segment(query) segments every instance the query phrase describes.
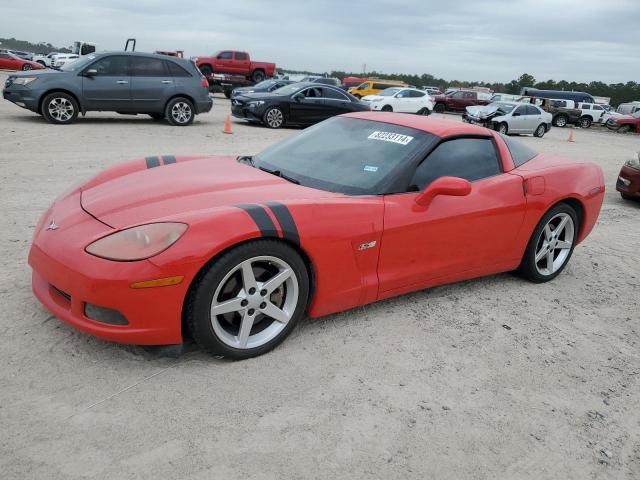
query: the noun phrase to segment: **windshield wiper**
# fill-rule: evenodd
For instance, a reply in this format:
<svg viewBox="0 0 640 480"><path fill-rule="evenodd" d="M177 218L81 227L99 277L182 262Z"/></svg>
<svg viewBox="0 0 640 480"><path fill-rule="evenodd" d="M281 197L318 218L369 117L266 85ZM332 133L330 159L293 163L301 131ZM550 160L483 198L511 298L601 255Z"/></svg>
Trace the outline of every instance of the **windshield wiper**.
<svg viewBox="0 0 640 480"><path fill-rule="evenodd" d="M292 177L290 177L284 174L279 170L271 170L261 166L257 167L261 170L279 177L284 179L292 183L300 185L300 181Z"/></svg>

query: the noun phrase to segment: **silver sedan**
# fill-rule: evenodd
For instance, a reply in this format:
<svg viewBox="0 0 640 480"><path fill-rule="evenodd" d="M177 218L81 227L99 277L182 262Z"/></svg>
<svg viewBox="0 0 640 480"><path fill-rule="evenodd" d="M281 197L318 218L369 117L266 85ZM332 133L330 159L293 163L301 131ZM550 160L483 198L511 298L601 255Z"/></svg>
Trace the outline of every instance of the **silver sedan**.
<svg viewBox="0 0 640 480"><path fill-rule="evenodd" d="M537 137L542 137L551 127L552 115L536 106L528 103L504 102L495 102L485 106L472 106L466 108L466 112L463 116L463 120L469 123L473 123L480 124L498 131L503 134L532 134Z"/></svg>

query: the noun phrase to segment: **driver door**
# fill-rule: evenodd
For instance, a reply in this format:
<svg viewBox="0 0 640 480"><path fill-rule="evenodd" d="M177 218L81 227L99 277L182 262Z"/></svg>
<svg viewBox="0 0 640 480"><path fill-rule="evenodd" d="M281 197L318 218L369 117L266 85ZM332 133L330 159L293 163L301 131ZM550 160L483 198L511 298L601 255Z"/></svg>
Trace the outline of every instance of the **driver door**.
<svg viewBox="0 0 640 480"><path fill-rule="evenodd" d="M441 283L488 274L515 268L519 262L514 244L525 214L525 201L521 177L503 173L500 159L493 138L476 138L451 139L438 145L416 169L411 183L416 190L425 190L434 179L444 176L460 177L472 182L471 194L464 196L436 196L426 208L415 203L420 191L385 196L384 228L378 265L379 299Z"/></svg>
<svg viewBox="0 0 640 480"><path fill-rule="evenodd" d="M331 107L326 105L323 98L323 87L309 87L293 95L290 107L290 121L294 123L307 124L315 123L325 119L332 115L326 113Z"/></svg>
<svg viewBox="0 0 640 480"><path fill-rule="evenodd" d="M87 110L110 111L130 111L132 107L131 92L131 79L129 71L129 57L122 55L112 55L110 56L102 57L85 68L83 72L82 83L84 102ZM91 70L96 72L92 75L86 75Z"/></svg>

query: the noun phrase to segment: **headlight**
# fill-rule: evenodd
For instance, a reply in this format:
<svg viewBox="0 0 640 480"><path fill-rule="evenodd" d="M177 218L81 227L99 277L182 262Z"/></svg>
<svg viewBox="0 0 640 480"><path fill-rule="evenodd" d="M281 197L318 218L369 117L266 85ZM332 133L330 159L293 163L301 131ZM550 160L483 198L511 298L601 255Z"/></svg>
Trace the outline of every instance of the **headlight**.
<svg viewBox="0 0 640 480"><path fill-rule="evenodd" d="M248 103L248 107L253 109L263 105L266 102L262 101L254 101Z"/></svg>
<svg viewBox="0 0 640 480"><path fill-rule="evenodd" d="M13 80L13 84L18 85L26 85L38 79L36 78L38 77L18 77Z"/></svg>
<svg viewBox="0 0 640 480"><path fill-rule="evenodd" d="M629 160L624 164L627 166L636 169L640 169L640 158L639 158L637 159L633 159ZM639 152L639 157L640 157L640 153Z"/></svg>
<svg viewBox="0 0 640 480"><path fill-rule="evenodd" d="M114 233L95 241L85 248L86 252L98 257L116 261L131 261L147 259L160 253L175 243L184 233L188 227L185 223L153 223L134 227Z"/></svg>

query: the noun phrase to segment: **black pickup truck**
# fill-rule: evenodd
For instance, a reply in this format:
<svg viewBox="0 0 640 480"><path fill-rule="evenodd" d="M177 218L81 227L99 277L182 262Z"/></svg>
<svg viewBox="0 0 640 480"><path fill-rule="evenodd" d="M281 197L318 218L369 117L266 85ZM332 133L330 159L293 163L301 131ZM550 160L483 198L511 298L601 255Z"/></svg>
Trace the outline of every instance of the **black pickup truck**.
<svg viewBox="0 0 640 480"><path fill-rule="evenodd" d="M570 100L555 99L551 99L535 97L531 97L531 103L535 104L552 115L552 124L557 127L563 127L569 124L579 125L582 114L582 110L575 108L574 102Z"/></svg>

